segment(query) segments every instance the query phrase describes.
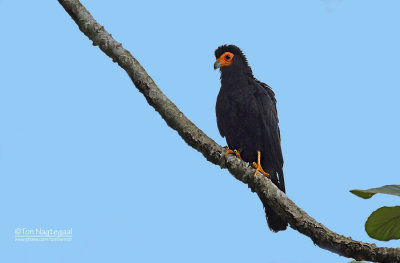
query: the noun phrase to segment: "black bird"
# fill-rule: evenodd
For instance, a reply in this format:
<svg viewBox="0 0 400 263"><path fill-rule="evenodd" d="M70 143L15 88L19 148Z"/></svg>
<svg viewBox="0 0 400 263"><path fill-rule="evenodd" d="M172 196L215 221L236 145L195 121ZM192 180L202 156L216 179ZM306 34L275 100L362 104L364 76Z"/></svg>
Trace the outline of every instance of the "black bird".
<svg viewBox="0 0 400 263"><path fill-rule="evenodd" d="M236 153L236 156L247 162L253 163L253 165L257 170L255 176L259 171L270 178L273 183L281 190L285 193L285 188L283 170L283 158L281 148L280 130L279 129L275 95L271 88L266 84L259 81L254 77L252 71L244 54L241 49L234 45L222 45L215 50L216 61L214 65L214 69L220 68L221 76L221 87L217 98L216 107L216 113L218 129L222 137L225 137L229 148L225 154ZM264 207L269 228L275 232L281 231L286 229L288 224L270 208L264 197L259 195Z"/></svg>

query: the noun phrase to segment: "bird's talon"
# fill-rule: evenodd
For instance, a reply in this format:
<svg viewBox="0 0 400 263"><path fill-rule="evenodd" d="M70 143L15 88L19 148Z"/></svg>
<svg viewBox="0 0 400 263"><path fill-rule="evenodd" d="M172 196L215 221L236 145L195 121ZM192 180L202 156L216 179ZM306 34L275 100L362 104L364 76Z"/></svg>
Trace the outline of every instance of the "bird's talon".
<svg viewBox="0 0 400 263"><path fill-rule="evenodd" d="M228 156L230 154L235 154L237 158L239 158L241 161L242 159L238 150L232 150L227 147L223 147L226 149L225 156Z"/></svg>
<svg viewBox="0 0 400 263"><path fill-rule="evenodd" d="M228 156L229 154L233 154L236 153L232 150L228 148L225 149L227 149L225 153L225 156Z"/></svg>
<svg viewBox="0 0 400 263"><path fill-rule="evenodd" d="M260 172L264 175L268 177L270 176L269 174L262 169L262 167L257 165L257 163L253 162L253 166L256 170L254 174L254 177L256 177L258 173L259 172Z"/></svg>
<svg viewBox="0 0 400 263"><path fill-rule="evenodd" d="M258 156L257 159L257 163L255 162L253 162L253 166L256 170L254 174L254 177L256 177L258 172L260 172L264 175L268 177L271 176L266 172L264 171L261 165L261 152L259 151L257 151Z"/></svg>
<svg viewBox="0 0 400 263"><path fill-rule="evenodd" d="M238 150L234 150L234 152L236 155L236 157L240 159L241 161L242 159L242 158L239 151Z"/></svg>

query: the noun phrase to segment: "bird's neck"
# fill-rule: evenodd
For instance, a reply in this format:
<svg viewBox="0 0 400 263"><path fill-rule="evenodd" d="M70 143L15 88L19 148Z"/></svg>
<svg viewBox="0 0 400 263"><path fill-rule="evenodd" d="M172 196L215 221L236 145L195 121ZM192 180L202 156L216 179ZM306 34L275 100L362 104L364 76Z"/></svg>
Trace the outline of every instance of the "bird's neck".
<svg viewBox="0 0 400 263"><path fill-rule="evenodd" d="M221 71L221 86L230 89L240 88L242 85L246 85L248 82L249 74L245 72L241 71L240 71L224 70L226 71Z"/></svg>

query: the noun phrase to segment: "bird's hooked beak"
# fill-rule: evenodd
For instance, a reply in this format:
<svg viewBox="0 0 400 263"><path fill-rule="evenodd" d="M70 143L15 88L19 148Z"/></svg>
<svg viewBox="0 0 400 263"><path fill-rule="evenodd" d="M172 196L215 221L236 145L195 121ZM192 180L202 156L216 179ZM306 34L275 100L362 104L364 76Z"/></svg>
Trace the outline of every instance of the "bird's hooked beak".
<svg viewBox="0 0 400 263"><path fill-rule="evenodd" d="M217 58L215 63L214 64L214 69L221 68L226 66L230 66L232 64L232 60L234 56L234 54L230 52L225 52L218 58Z"/></svg>
<svg viewBox="0 0 400 263"><path fill-rule="evenodd" d="M214 63L214 70L215 70L221 67L222 66L222 62L221 64L218 60Z"/></svg>

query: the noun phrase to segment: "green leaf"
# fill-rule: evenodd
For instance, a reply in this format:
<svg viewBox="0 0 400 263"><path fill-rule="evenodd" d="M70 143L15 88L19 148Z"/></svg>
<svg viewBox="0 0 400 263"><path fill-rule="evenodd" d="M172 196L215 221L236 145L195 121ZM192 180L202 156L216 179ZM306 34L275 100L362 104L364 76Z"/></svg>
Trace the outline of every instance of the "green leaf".
<svg viewBox="0 0 400 263"><path fill-rule="evenodd" d="M388 207L385 206L378 209L371 214L367 220L365 224L365 229L368 235L372 238L383 241L386 241L394 239L400 239L400 206Z"/></svg>
<svg viewBox="0 0 400 263"><path fill-rule="evenodd" d="M371 193L367 192L369 190L363 190L353 189L355 190L350 190L350 192L357 196L362 198L364 199L368 199L372 197L375 193Z"/></svg>
<svg viewBox="0 0 400 263"><path fill-rule="evenodd" d="M367 199L371 198L374 195L378 193L393 195L400 196L400 185L386 185L381 187L368 189L366 190L357 190L359 189L350 190L350 192L362 198Z"/></svg>

